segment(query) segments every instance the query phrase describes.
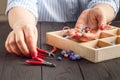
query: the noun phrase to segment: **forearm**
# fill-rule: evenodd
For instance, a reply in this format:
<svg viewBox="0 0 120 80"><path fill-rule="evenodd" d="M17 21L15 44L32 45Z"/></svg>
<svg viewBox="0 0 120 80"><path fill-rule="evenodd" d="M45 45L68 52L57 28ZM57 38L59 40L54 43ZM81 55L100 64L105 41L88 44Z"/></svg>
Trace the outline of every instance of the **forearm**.
<svg viewBox="0 0 120 80"><path fill-rule="evenodd" d="M115 14L114 9L110 6L106 4L98 4L92 8L98 8L98 10L101 9L104 13L102 14L104 14L107 21L108 22L112 21L115 16Z"/></svg>
<svg viewBox="0 0 120 80"><path fill-rule="evenodd" d="M36 25L36 22L35 17L32 13L27 10L23 8L17 7L15 7L11 9L8 13L8 18L10 26L13 30L14 27L17 27L23 25L29 24L34 25Z"/></svg>

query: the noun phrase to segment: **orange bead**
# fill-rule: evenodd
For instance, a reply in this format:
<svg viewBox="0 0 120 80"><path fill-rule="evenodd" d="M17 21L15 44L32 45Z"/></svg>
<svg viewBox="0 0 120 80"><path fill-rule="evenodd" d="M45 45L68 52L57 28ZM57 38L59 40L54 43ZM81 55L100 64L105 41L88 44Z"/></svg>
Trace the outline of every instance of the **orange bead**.
<svg viewBox="0 0 120 80"><path fill-rule="evenodd" d="M64 54L64 57L67 58L68 56L68 54Z"/></svg>

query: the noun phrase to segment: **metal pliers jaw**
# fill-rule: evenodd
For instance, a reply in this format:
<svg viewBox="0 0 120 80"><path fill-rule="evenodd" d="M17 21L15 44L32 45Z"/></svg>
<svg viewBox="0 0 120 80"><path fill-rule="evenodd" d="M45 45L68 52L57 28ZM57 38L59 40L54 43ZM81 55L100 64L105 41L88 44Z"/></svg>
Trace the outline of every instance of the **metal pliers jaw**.
<svg viewBox="0 0 120 80"><path fill-rule="evenodd" d="M48 55L49 56L55 57L54 53L52 52L50 52L46 51L46 52Z"/></svg>
<svg viewBox="0 0 120 80"><path fill-rule="evenodd" d="M57 48L53 47L53 50L49 52L47 51L45 52L49 55L47 56L51 56L55 57L54 53L52 53L56 51L56 49Z"/></svg>

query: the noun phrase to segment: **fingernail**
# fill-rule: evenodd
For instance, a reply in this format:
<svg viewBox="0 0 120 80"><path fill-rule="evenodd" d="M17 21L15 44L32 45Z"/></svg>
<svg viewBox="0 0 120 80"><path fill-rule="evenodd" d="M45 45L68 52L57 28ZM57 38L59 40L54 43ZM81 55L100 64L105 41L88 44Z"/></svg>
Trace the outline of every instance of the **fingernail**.
<svg viewBox="0 0 120 80"><path fill-rule="evenodd" d="M30 55L32 55L32 58L36 58L37 57L37 53L35 52L34 52Z"/></svg>

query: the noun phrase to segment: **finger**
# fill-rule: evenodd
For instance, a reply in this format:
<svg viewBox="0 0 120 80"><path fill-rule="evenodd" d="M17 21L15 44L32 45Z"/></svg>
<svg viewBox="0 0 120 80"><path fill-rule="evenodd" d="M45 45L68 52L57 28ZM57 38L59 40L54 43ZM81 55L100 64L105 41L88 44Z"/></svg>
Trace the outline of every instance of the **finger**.
<svg viewBox="0 0 120 80"><path fill-rule="evenodd" d="M29 51L27 46L25 40L24 34L22 30L15 30L15 37L16 43L20 51L25 55L29 54Z"/></svg>
<svg viewBox="0 0 120 80"><path fill-rule="evenodd" d="M11 45L14 41L13 37L14 39L14 35L13 31L11 32L10 32L5 43L6 48L8 52L16 55L19 55L18 52L13 50L11 46Z"/></svg>
<svg viewBox="0 0 120 80"><path fill-rule="evenodd" d="M35 40L35 45L37 45L38 35L38 31L36 27L33 31L33 32L35 35L34 34Z"/></svg>
<svg viewBox="0 0 120 80"><path fill-rule="evenodd" d="M89 12L89 9L85 10L84 10L79 17L76 23L75 27L83 27L87 25L87 16Z"/></svg>
<svg viewBox="0 0 120 80"><path fill-rule="evenodd" d="M98 25L97 16L91 11L93 10L89 11L88 20L88 26L93 30L97 30L98 28L97 23Z"/></svg>
<svg viewBox="0 0 120 80"><path fill-rule="evenodd" d="M6 50L10 53L12 53L12 50L10 48L10 44L8 43L10 36L11 32L10 32L6 40L5 44Z"/></svg>
<svg viewBox="0 0 120 80"><path fill-rule="evenodd" d="M15 43L15 41L14 37L15 39L14 32L9 39L8 44L9 42L9 46L12 52L13 53L17 55L20 55L21 52L20 51Z"/></svg>
<svg viewBox="0 0 120 80"><path fill-rule="evenodd" d="M36 30L33 30L32 28L29 28L29 27L33 27L33 25L29 25L24 28L25 39L28 47L28 46L30 53L37 53L37 51L36 51L37 37L36 37L37 36L36 34L37 34ZM34 31L35 31L35 32ZM36 32L36 33L35 32Z"/></svg>

